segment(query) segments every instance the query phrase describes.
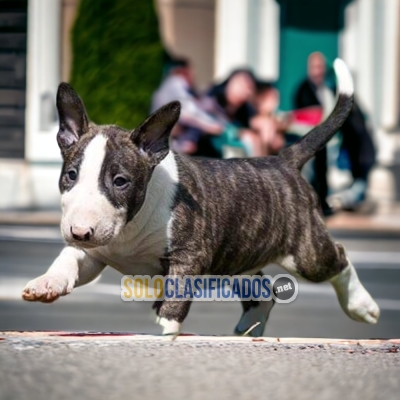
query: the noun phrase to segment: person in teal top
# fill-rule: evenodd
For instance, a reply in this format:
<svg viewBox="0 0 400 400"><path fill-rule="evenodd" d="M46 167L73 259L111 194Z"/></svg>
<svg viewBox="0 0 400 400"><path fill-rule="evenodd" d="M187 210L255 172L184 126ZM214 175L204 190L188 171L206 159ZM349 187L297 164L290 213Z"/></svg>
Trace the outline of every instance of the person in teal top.
<svg viewBox="0 0 400 400"><path fill-rule="evenodd" d="M255 116L256 112L252 104L256 90L256 79L252 73L246 69L239 69L232 72L226 80L219 84L212 87L207 95L214 100L214 110L210 111L219 119L225 120L225 128L221 134L210 136L210 140L213 147L222 155L224 147L232 147L241 148L246 156L259 156L263 155L260 137L250 129L250 124L251 118Z"/></svg>

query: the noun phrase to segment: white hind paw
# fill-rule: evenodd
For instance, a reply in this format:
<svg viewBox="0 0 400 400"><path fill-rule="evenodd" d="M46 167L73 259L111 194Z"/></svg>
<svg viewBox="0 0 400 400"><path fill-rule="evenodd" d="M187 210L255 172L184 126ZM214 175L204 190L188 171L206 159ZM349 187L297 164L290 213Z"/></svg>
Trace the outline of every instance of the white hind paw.
<svg viewBox="0 0 400 400"><path fill-rule="evenodd" d="M344 311L353 319L357 321L364 322L372 324L376 324L378 321L380 313L380 310L377 304L372 298L363 286L360 283L360 286L355 294L349 298L349 301L347 305L347 311L344 307Z"/></svg>
<svg viewBox="0 0 400 400"><path fill-rule="evenodd" d="M347 315L354 320L372 324L376 324L379 318L380 312L379 307L361 283L353 266L351 264L339 274L330 280L336 291L340 305Z"/></svg>

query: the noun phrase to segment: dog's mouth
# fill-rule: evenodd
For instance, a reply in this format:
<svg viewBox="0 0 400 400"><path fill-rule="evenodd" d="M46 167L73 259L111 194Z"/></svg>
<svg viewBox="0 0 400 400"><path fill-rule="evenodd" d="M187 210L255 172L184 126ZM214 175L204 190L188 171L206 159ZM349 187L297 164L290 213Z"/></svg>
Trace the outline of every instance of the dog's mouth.
<svg viewBox="0 0 400 400"><path fill-rule="evenodd" d="M109 245L120 232L122 227L122 220L117 219L112 222L98 223L91 221L79 219L73 219L65 218L61 224L61 230L63 238L68 245L84 249L92 249Z"/></svg>
<svg viewBox="0 0 400 400"><path fill-rule="evenodd" d="M64 239L67 243L67 244L78 248L87 249L93 249L99 247L105 246L110 243L113 237L114 237L113 233L108 233L110 234L105 235L100 238L93 237L87 240L82 240L76 239L68 233L67 235L63 234Z"/></svg>
<svg viewBox="0 0 400 400"><path fill-rule="evenodd" d="M84 242L75 240L71 239L73 240L66 240L69 245L80 248L87 249L93 249L97 247L103 246L106 244L102 244L93 242Z"/></svg>

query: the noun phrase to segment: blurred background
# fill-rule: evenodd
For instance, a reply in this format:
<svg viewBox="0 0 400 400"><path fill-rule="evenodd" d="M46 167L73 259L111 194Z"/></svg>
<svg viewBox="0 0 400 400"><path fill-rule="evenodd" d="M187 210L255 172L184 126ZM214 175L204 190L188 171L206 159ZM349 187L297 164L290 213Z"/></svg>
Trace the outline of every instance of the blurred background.
<svg viewBox="0 0 400 400"><path fill-rule="evenodd" d="M336 82L332 67L335 57L341 57L350 68L355 84L356 104L346 125L302 172L319 195L328 226L334 236L347 246L361 279L381 306L382 316L377 326L368 326L351 321L342 313L331 288L326 285L301 284L299 297L293 304L275 306L266 331L268 336L398 337L400 333L400 256L400 0L142 0L0 0L0 329L124 330L156 333L161 330L152 323L151 304L122 302L119 297L119 274L106 270L99 283L82 288L51 305L22 303L20 293L27 280L44 273L63 245L58 228L60 217L58 182L61 159L55 138L58 128L55 95L60 81L70 82L83 99L90 117L95 123L113 123L133 129L153 110L174 99L183 103L182 117L172 135L171 146L178 152L206 157L259 156L276 154L322 121L331 111L335 101ZM207 334L230 334L240 315L240 304L194 304L184 330ZM277 266L266 273L278 272Z"/></svg>

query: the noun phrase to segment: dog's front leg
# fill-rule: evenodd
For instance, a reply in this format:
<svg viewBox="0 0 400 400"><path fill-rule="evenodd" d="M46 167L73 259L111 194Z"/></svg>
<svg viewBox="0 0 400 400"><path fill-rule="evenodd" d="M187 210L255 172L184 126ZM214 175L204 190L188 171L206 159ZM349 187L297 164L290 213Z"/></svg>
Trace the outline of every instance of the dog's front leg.
<svg viewBox="0 0 400 400"><path fill-rule="evenodd" d="M191 300L177 301L165 300L160 302L156 302L154 307L157 309L157 323L163 327L162 335L168 335L177 336L180 332L181 326L189 311L191 303Z"/></svg>
<svg viewBox="0 0 400 400"><path fill-rule="evenodd" d="M23 299L30 301L52 302L62 296L69 294L75 287L83 285L91 281L98 276L106 265L92 258L83 250L68 246L64 248L45 274L29 282L23 290L22 295Z"/></svg>
<svg viewBox="0 0 400 400"><path fill-rule="evenodd" d="M180 278L187 275L196 275L200 274L200 269L179 267L170 268L170 274L165 277L164 294L165 296L164 300L156 301L153 307L156 309L157 317L157 323L163 327L162 335L171 335L174 339L180 332L181 326L189 311L192 300L191 298L183 297L185 282ZM191 272L186 275L186 271Z"/></svg>

